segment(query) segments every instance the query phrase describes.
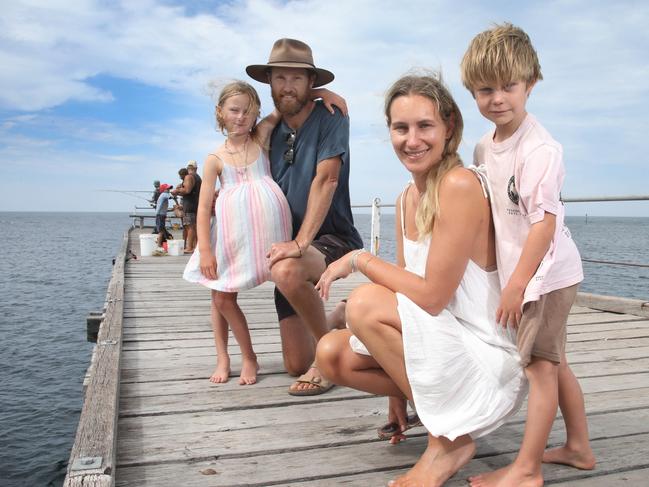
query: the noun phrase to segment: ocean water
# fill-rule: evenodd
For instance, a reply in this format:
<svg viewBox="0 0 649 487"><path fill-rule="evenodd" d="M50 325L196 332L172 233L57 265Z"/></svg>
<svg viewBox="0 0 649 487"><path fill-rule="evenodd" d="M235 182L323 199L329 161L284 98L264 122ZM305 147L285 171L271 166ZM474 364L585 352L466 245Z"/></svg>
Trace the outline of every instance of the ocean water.
<svg viewBox="0 0 649 487"><path fill-rule="evenodd" d="M90 359L92 345L86 341L86 314L102 308L112 268L112 259L118 251L122 237L131 222L126 214L104 213L2 213L0 217L0 225L6 238L0 262L0 363L2 386L0 390L0 486L57 486L62 484L82 405L82 381Z"/></svg>
<svg viewBox="0 0 649 487"><path fill-rule="evenodd" d="M636 263L649 265L649 218L625 217L591 217L566 217L566 223L569 228L583 258L591 260L601 260L615 262ZM580 287L580 291L601 294L627 297L649 301L649 268L623 266L583 262L585 279ZM381 235L379 256L393 261L395 252L395 216L391 214L381 214ZM356 225L369 249L371 223L369 215L355 215Z"/></svg>
<svg viewBox="0 0 649 487"><path fill-rule="evenodd" d="M0 261L0 361L1 376L0 399L0 486L61 486L82 405L82 381L90 359L92 345L86 342L85 321L87 313L102 308L112 267L112 260L130 223L126 214L110 213L0 213L0 225L6 238ZM649 218L574 218L568 218L568 224L584 258L649 264ZM582 291L649 300L649 268L634 268L584 263L586 277ZM394 261L394 215L384 214L382 220L382 234L380 256ZM365 241L369 243L370 215L356 215L356 223Z"/></svg>

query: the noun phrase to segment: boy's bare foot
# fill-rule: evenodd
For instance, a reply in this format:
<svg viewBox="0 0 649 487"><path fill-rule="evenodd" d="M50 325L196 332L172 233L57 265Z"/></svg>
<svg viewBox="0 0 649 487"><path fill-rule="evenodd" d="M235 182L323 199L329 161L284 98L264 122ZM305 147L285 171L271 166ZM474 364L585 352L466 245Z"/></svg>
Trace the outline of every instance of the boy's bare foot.
<svg viewBox="0 0 649 487"><path fill-rule="evenodd" d="M433 438L429 436L429 443L426 450L412 469L402 476L387 484L392 487L440 487L459 470L471 460L475 453L475 444L468 435L459 438L452 442L443 438Z"/></svg>
<svg viewBox="0 0 649 487"><path fill-rule="evenodd" d="M574 450L565 445L564 446L546 450L543 455L543 463L553 463L566 465L583 470L593 470L596 464L596 459L589 445L586 451L578 450Z"/></svg>
<svg viewBox="0 0 649 487"><path fill-rule="evenodd" d="M256 357L251 359L242 358L242 367L239 382L240 385L251 385L257 383L257 373L259 369L258 363Z"/></svg>
<svg viewBox="0 0 649 487"><path fill-rule="evenodd" d="M213 383L224 383L228 381L231 370L230 369L230 361L229 357L218 357L217 360L217 366L209 380Z"/></svg>
<svg viewBox="0 0 649 487"><path fill-rule="evenodd" d="M477 475L469 478L471 487L541 487L545 484L541 473L533 473L525 471L512 464L509 466L490 472Z"/></svg>

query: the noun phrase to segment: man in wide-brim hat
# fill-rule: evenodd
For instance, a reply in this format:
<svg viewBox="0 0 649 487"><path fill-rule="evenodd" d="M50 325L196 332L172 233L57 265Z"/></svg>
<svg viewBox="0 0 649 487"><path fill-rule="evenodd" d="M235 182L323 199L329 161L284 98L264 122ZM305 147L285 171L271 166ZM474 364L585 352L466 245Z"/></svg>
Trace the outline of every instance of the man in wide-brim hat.
<svg viewBox="0 0 649 487"><path fill-rule="evenodd" d="M272 244L268 254L272 278L276 285L275 301L280 327L284 363L289 375L303 374L289 389L289 393L295 395L313 395L325 392L333 385L323 379L313 360L317 341L328 332L323 303L314 287L327 265L352 250L362 247L362 239L354 227L349 194L349 119L337 110L331 115L321 101L313 101L313 88L322 86L334 80L334 74L315 65L310 47L302 41L291 39L279 39L273 46L267 64L249 65L245 70L253 79L270 85L273 102L283 117L272 133L269 153L272 175L288 199L293 219L293 241Z"/></svg>

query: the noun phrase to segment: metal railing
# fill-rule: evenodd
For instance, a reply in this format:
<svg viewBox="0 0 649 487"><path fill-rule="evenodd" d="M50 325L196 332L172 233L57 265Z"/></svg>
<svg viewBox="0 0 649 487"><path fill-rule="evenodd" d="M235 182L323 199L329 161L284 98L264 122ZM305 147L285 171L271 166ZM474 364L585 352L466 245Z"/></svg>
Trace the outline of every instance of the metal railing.
<svg viewBox="0 0 649 487"><path fill-rule="evenodd" d="M371 205L352 205L352 208L371 208L370 252L377 256L380 247L381 229L381 208L394 208L396 204L381 204L380 198L374 198ZM593 197L571 198L562 198L561 200L565 203L600 202L639 201L649 201L649 195L632 195L630 196L615 196ZM611 261L582 258L583 262L632 267L649 268L649 264Z"/></svg>

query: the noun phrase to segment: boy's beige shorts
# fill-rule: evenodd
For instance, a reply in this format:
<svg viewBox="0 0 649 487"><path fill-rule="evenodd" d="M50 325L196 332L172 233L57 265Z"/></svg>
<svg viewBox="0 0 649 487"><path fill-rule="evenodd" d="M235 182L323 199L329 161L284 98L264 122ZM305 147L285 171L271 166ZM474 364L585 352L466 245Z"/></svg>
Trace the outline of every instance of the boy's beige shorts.
<svg viewBox="0 0 649 487"><path fill-rule="evenodd" d="M567 328L567 319L571 308L575 300L579 283L569 287L556 290L540 297L538 301L529 302L524 305L523 312L517 335L517 344L523 367L528 366L532 356L545 359L555 363L560 363L565 351Z"/></svg>

